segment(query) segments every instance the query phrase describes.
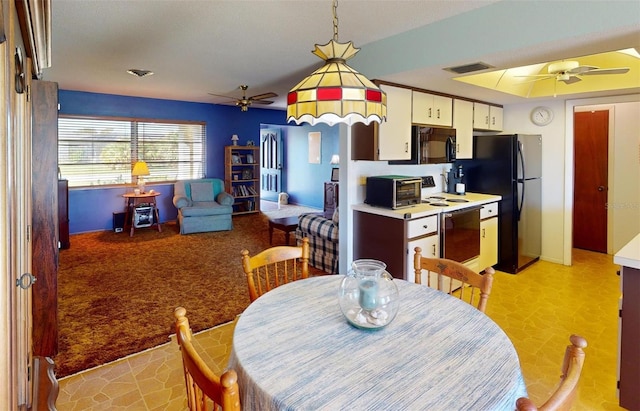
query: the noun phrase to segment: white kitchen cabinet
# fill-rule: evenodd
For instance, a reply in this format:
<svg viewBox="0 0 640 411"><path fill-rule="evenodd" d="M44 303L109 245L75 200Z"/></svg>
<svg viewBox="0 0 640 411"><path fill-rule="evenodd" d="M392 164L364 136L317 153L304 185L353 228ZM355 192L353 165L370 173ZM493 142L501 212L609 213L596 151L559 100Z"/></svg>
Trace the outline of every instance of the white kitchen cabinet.
<svg viewBox="0 0 640 411"><path fill-rule="evenodd" d="M387 94L387 120L380 124L374 123L367 125L357 123L351 126L352 160L407 160L411 158L411 123L412 89L396 87L381 84L380 88Z"/></svg>
<svg viewBox="0 0 640 411"><path fill-rule="evenodd" d="M498 261L498 202L483 205L480 211L480 237L480 255L478 261L478 269L481 271L488 267L495 265Z"/></svg>
<svg viewBox="0 0 640 411"><path fill-rule="evenodd" d="M413 91L412 97L413 101L412 112L412 122L415 124L444 126L452 127L453 103L452 98L415 91Z"/></svg>
<svg viewBox="0 0 640 411"><path fill-rule="evenodd" d="M473 102L459 99L453 99L453 127L456 131L456 159L471 159L473 156Z"/></svg>
<svg viewBox="0 0 640 411"><path fill-rule="evenodd" d="M473 102L473 128L477 130L502 131L503 125L503 111L502 107L493 106L483 103Z"/></svg>

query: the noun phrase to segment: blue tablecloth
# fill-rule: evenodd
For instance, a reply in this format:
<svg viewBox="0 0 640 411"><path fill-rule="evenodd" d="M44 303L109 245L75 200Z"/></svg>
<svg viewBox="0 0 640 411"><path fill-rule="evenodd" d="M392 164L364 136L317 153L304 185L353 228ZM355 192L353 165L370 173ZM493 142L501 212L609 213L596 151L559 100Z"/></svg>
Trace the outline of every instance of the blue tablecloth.
<svg viewBox="0 0 640 411"><path fill-rule="evenodd" d="M372 331L357 329L347 323L339 308L338 291L342 276L331 275L300 280L277 288L263 295L248 307L238 320L233 339L233 349L229 364L239 375L242 408L249 410L514 410L516 399L527 394L516 351L506 334L487 316L468 304L426 286L397 280L401 301L400 308L395 320L383 329Z"/></svg>

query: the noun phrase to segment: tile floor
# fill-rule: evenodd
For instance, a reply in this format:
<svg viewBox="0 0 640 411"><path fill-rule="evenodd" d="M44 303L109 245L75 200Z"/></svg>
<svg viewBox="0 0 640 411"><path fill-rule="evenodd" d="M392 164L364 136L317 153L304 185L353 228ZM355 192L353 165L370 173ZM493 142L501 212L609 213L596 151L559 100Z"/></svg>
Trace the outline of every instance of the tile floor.
<svg viewBox="0 0 640 411"><path fill-rule="evenodd" d="M612 263L612 256L574 249L574 265L570 267L540 261L517 275L497 272L486 313L500 325L511 339L519 354L530 397L539 404L553 391L558 379L560 366L569 335L575 333L585 337L589 345L586 349L586 360L575 410L623 410L616 403L617 362L619 278L616 274L618 267ZM183 378L177 344L173 338L167 344L120 360L61 379L57 407L59 411L78 410L186 410ZM230 343L233 333L233 322L195 335L196 346L215 372L220 373L225 366L230 350Z"/></svg>

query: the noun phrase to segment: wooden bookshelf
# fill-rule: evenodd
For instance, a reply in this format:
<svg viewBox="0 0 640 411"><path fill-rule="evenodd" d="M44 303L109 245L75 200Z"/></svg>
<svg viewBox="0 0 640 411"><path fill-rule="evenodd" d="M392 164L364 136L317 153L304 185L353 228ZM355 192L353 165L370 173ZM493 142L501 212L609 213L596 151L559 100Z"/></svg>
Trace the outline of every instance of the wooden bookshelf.
<svg viewBox="0 0 640 411"><path fill-rule="evenodd" d="M233 209L233 215L256 213L260 211L260 148L256 146L232 146L225 146L225 190L235 198Z"/></svg>

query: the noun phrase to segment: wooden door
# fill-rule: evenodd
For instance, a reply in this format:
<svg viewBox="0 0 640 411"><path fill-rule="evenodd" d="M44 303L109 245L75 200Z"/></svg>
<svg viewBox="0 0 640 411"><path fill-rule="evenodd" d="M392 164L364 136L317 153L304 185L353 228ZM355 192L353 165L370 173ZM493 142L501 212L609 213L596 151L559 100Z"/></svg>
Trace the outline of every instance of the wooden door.
<svg viewBox="0 0 640 411"><path fill-rule="evenodd" d="M606 253L607 249L607 208L608 186L608 145L609 111L596 111L574 112L574 198L573 221L573 246L577 248Z"/></svg>
<svg viewBox="0 0 640 411"><path fill-rule="evenodd" d="M282 178L283 160L281 136L279 130L271 129L261 129L260 148L261 152L260 171L260 178L261 184L260 191L262 199L270 201L278 201L278 194L287 190L282 185Z"/></svg>

